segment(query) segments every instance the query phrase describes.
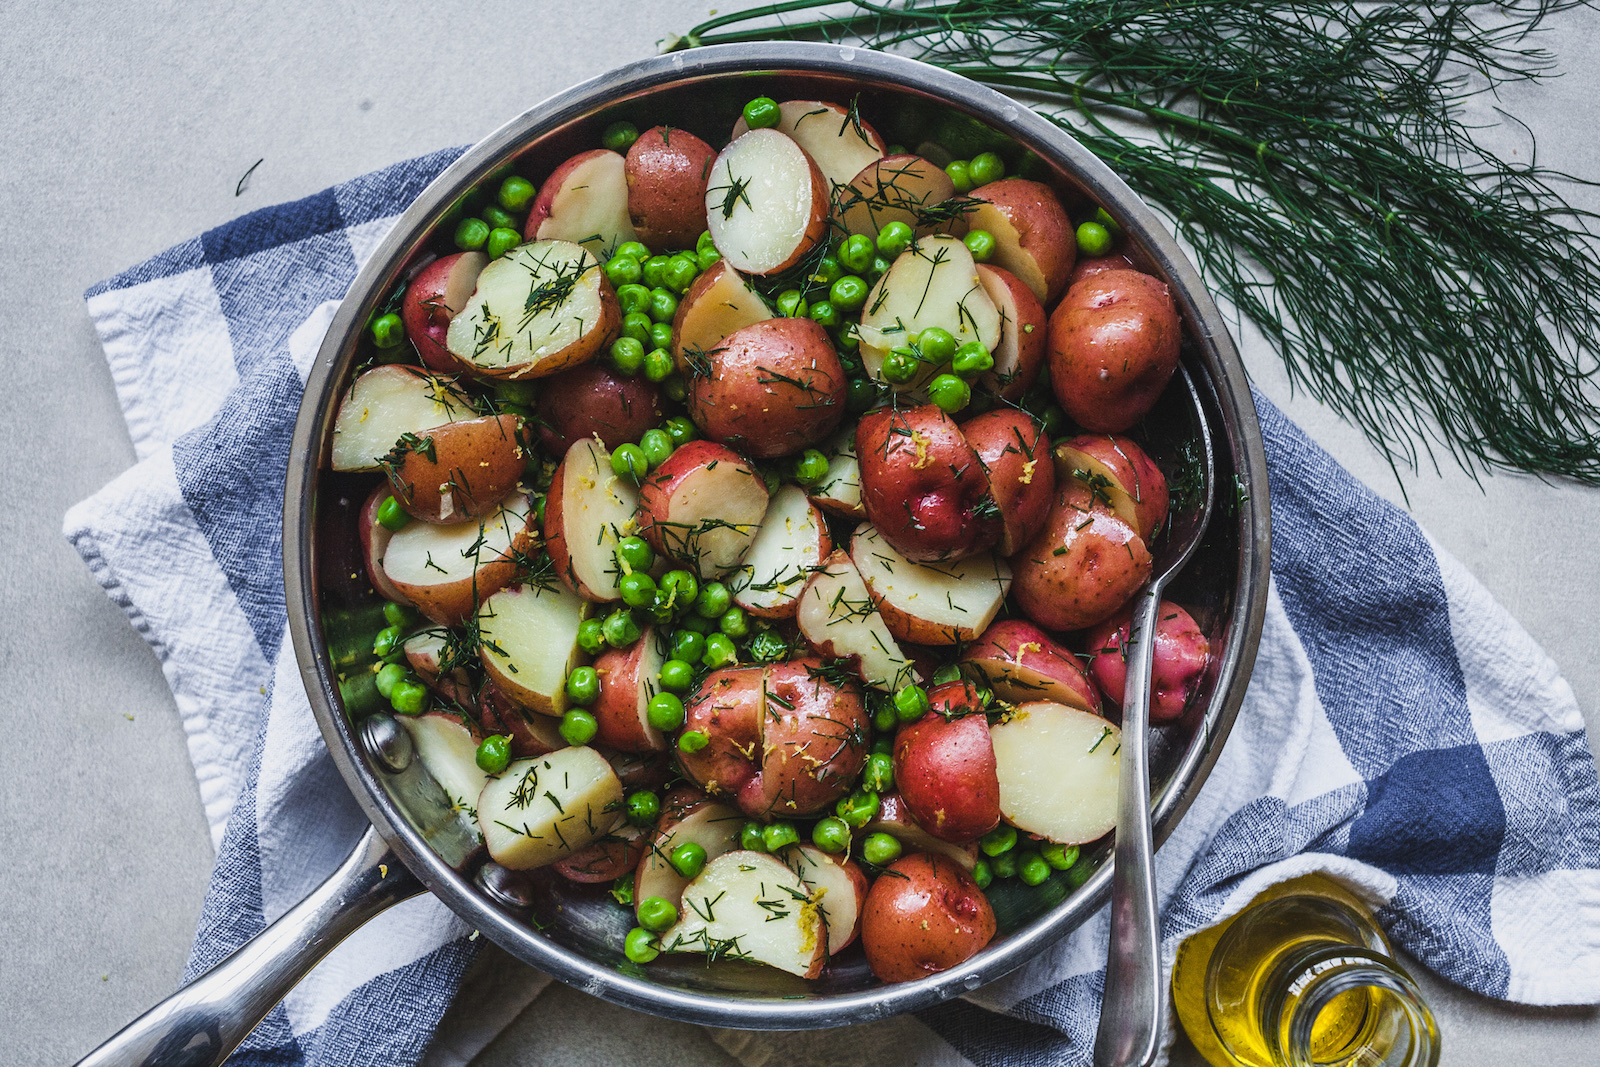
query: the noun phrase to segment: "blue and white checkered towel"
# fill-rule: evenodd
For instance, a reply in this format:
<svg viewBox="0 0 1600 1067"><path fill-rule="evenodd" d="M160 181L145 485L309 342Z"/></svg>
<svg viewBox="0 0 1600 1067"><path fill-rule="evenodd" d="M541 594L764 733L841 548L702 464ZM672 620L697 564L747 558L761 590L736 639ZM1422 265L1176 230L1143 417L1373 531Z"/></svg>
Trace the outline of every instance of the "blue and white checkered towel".
<svg viewBox="0 0 1600 1067"><path fill-rule="evenodd" d="M1438 973L1482 994L1533 1004L1600 1002L1600 789L1575 698L1551 661L1488 594L1406 516L1355 481L1263 398L1257 398L1270 463L1274 529L1270 610L1250 692L1216 769L1158 861L1168 960L1181 937L1230 915L1268 884L1314 869L1332 872L1369 897L1396 942ZM456 149L394 166L292 204L256 212L161 254L87 293L140 462L65 517L65 534L161 660L181 714L219 856L188 970L207 970L298 900L338 863L365 825L322 745L286 641L280 527L283 473L306 370L357 268L408 202L458 154ZM234 1063L404 1066L418 1062L474 951L463 924L427 895L383 915L332 954L249 1039ZM883 1063L1088 1064L1103 982L1105 913L1049 953L1001 982L918 1017L810 1037L718 1033L718 1040L748 1063L852 1062L877 1043L895 1050ZM539 988L530 971L504 974L501 1004L524 1004ZM464 1063L503 1018L449 1050L432 1049L429 1063Z"/></svg>

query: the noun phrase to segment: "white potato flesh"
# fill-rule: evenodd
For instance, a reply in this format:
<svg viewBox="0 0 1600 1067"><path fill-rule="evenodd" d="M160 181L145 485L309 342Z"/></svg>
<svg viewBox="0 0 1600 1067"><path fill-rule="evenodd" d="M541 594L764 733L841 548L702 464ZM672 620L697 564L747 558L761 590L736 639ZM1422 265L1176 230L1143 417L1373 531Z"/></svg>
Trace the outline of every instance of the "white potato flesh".
<svg viewBox="0 0 1600 1067"><path fill-rule="evenodd" d="M464 310L451 321L447 333L447 347L454 356L490 372L517 366L532 365L567 350L602 318L604 277L598 262L583 246L566 241L535 241L491 262L479 275L477 287ZM523 370L520 376L535 376Z"/></svg>
<svg viewBox="0 0 1600 1067"><path fill-rule="evenodd" d="M851 543L852 559L889 625L905 641L944 645L973 640L986 629L1005 600L1013 575L1007 561L987 552L954 562L923 563L906 560L869 522L857 528Z"/></svg>
<svg viewBox="0 0 1600 1067"><path fill-rule="evenodd" d="M1092 713L1047 701L1023 704L991 728L1003 818L1017 828L1063 844L1083 844L1097 839L1116 827L1120 760L1120 731L1117 726Z"/></svg>
<svg viewBox="0 0 1600 1067"><path fill-rule="evenodd" d="M479 742L468 727L455 716L434 712L419 716L398 716L412 738L417 757L449 798L453 807L474 832L478 833L476 805L489 776L477 766L476 755Z"/></svg>
<svg viewBox="0 0 1600 1067"><path fill-rule="evenodd" d="M672 867L667 859L675 848L686 843L696 843L705 849L709 861L738 848L745 816L733 808L717 802L706 802L697 807L672 826L643 857L636 874L635 904L658 896L678 906L684 889L690 883Z"/></svg>
<svg viewBox="0 0 1600 1067"><path fill-rule="evenodd" d="M471 579L476 570L509 555L515 533L525 528L531 504L521 492L513 494L495 511L477 521L442 526L415 520L392 536L383 560L384 571L391 580L405 585L436 586Z"/></svg>
<svg viewBox="0 0 1600 1067"><path fill-rule="evenodd" d="M814 221L815 194L811 161L797 143L773 128L749 131L729 145L713 162L706 195L708 227L716 248L734 270L762 275L785 266L805 241Z"/></svg>
<svg viewBox="0 0 1600 1067"><path fill-rule="evenodd" d="M828 471L811 493L811 500L832 513L848 517L864 517L865 511L861 494L860 468L854 445L854 429L847 429L835 435L822 449L829 459Z"/></svg>
<svg viewBox="0 0 1600 1067"><path fill-rule="evenodd" d="M603 756L588 746L572 746L536 758L516 760L484 786L477 805L480 832L492 858L507 869L524 870L547 865L601 838L623 821L623 790L615 772Z"/></svg>
<svg viewBox="0 0 1600 1067"><path fill-rule="evenodd" d="M801 633L824 657L857 658L857 672L866 684L884 691L892 691L909 682L921 679L872 602L866 585L854 564L842 553L837 551L824 568L814 574L802 594L796 620Z"/></svg>
<svg viewBox="0 0 1600 1067"><path fill-rule="evenodd" d="M772 313L758 292L733 267L713 265L714 277L704 288L690 293L691 302L681 310L674 330L673 352L681 372L690 368L685 353L704 355L716 349L725 337L744 327L772 318Z"/></svg>
<svg viewBox="0 0 1600 1067"><path fill-rule="evenodd" d="M527 709L559 717L566 710L565 677L584 660L577 642L578 629L589 613L589 604L553 580L544 585L512 586L495 593L481 604L477 613L483 664L502 692Z"/></svg>
<svg viewBox="0 0 1600 1067"><path fill-rule="evenodd" d="M620 597L618 584L621 574L615 560L617 542L635 533L639 496L637 487L613 473L609 453L599 441L587 437L573 443L564 460L561 519L573 574L583 587L604 601Z"/></svg>
<svg viewBox="0 0 1600 1067"><path fill-rule="evenodd" d="M703 467L684 476L670 493L664 518L663 544L675 559L694 560L700 579L721 579L741 563L758 532L768 503L765 484L740 465L724 463Z"/></svg>
<svg viewBox="0 0 1600 1067"><path fill-rule="evenodd" d="M445 636L447 631L443 627L430 626L415 633L406 638L402 645L407 660L415 671L427 677L436 677L448 643Z"/></svg>
<svg viewBox="0 0 1600 1067"><path fill-rule="evenodd" d="M776 130L793 138L815 161L819 169L833 187L848 183L865 168L884 155L884 145L861 124L853 120L850 111L838 104L813 100L791 100L779 104L780 121ZM736 138L747 132L748 126L741 117L732 134Z"/></svg>
<svg viewBox="0 0 1600 1067"><path fill-rule="evenodd" d="M356 379L342 401L335 423L331 455L332 468L339 471L377 470L379 460L386 456L404 433L416 434L445 424L479 417L463 395L445 379L401 365L385 365L368 370Z"/></svg>
<svg viewBox="0 0 1600 1067"><path fill-rule="evenodd" d="M551 202L549 216L541 222L535 235L538 240L558 240L580 243L596 257L608 257L619 245L637 239L628 210L628 190L625 173L625 158L615 151L597 154L570 169Z"/></svg>
<svg viewBox="0 0 1600 1067"><path fill-rule="evenodd" d="M792 485L784 485L772 497L759 530L744 557L744 562L730 581L737 603L748 610L767 617L790 614L811 574L823 562L826 527L821 515L802 490Z"/></svg>
<svg viewBox="0 0 1600 1067"><path fill-rule="evenodd" d="M762 963L802 977L815 976L826 957L827 932L820 908L810 900L810 889L783 863L769 854L740 850L713 859L684 890L679 923L660 936L665 951L698 953Z"/></svg>
<svg viewBox="0 0 1600 1067"><path fill-rule="evenodd" d="M950 332L959 344L976 340L992 351L1001 339L1001 316L978 277L975 262L962 240L944 234L918 239L912 247L899 256L869 292L858 331L862 362L869 373L879 378L882 362L890 349L907 344L924 329L937 326Z"/></svg>
<svg viewBox="0 0 1600 1067"><path fill-rule="evenodd" d="M838 953L852 941L865 902L857 883L843 866L812 845L799 844L784 850L783 860L809 888L813 900L821 910L828 932L829 956Z"/></svg>

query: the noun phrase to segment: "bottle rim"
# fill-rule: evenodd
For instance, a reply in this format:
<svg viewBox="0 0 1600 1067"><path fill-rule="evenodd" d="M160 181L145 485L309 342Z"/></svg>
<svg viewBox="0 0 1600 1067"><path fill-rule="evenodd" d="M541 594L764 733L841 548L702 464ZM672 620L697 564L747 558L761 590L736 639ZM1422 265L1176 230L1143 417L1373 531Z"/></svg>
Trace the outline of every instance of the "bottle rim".
<svg viewBox="0 0 1600 1067"><path fill-rule="evenodd" d="M1356 1051L1332 1060L1315 1058L1312 1045L1314 1026L1322 1012L1340 995L1363 988L1380 990L1403 1015L1399 1042L1382 1062L1381 1067L1437 1067L1440 1049L1436 1022L1414 981L1390 958L1353 946L1327 946L1301 956L1281 972L1282 980L1270 983L1267 1003L1263 1003L1263 1028L1270 1043L1277 1044L1278 1059L1291 1067L1338 1067L1349 1062L1380 1067L1376 1060L1354 1058Z"/></svg>

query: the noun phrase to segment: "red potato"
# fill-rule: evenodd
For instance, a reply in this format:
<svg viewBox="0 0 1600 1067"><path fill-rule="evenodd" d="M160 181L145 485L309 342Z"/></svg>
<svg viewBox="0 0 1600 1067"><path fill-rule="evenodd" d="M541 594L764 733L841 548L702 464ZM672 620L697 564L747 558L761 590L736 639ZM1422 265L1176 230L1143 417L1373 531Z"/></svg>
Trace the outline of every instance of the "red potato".
<svg viewBox="0 0 1600 1067"><path fill-rule="evenodd" d="M383 560L384 573L392 584L427 618L444 626L458 625L471 615L480 602L515 580L519 567L518 559L533 551L538 539L533 526L533 509L526 495L517 491L504 500L497 510L476 521L446 526L414 522L392 536Z"/></svg>
<svg viewBox="0 0 1600 1067"><path fill-rule="evenodd" d="M631 753L602 749L626 790L630 792L643 789L659 791L670 781L680 778L668 753Z"/></svg>
<svg viewBox="0 0 1600 1067"><path fill-rule="evenodd" d="M694 568L703 579L721 578L739 565L757 532L769 502L765 482L744 459L726 447L710 441L696 440L679 447L640 485L638 520L639 532L660 553Z"/></svg>
<svg viewBox="0 0 1600 1067"><path fill-rule="evenodd" d="M811 896L822 912L828 930L828 955L836 955L855 941L859 934L869 884L860 867L852 861L840 856L832 856L809 844L797 844L784 850L781 859L806 884Z"/></svg>
<svg viewBox="0 0 1600 1067"><path fill-rule="evenodd" d="M863 415L857 426L856 450L859 458L863 505L870 521L905 558L920 562L958 560L987 549L998 541L1003 527L988 497L988 479L981 461L954 421L934 404L907 409L880 409Z"/></svg>
<svg viewBox="0 0 1600 1067"><path fill-rule="evenodd" d="M640 497L633 483L614 475L609 453L592 439L579 439L569 449L556 470L547 493L544 529L548 551L556 573L569 589L591 602L606 602L620 598L617 582L621 573L614 560L617 543L634 532Z"/></svg>
<svg viewBox="0 0 1600 1067"><path fill-rule="evenodd" d="M867 898L860 938L873 974L884 982L910 981L960 965L986 947L996 934L996 920L990 904L969 873L946 858L925 853L902 857L874 882Z"/></svg>
<svg viewBox="0 0 1600 1067"><path fill-rule="evenodd" d="M649 847L640 860L635 876L635 907L653 897L661 897L679 908L683 892L690 880L680 875L668 860L672 851L682 844L695 843L705 849L709 861L739 848L741 830L746 817L726 804L708 799L693 789L679 788L663 799L662 816Z"/></svg>
<svg viewBox="0 0 1600 1067"><path fill-rule="evenodd" d="M334 471L360 471L375 470L404 434L418 434L455 421L476 418L476 413L452 380L397 364L374 367L356 378L342 400L336 417L330 460Z"/></svg>
<svg viewBox="0 0 1600 1067"><path fill-rule="evenodd" d="M520 482L525 466L525 453L521 441L522 419L515 415L500 415L453 422L397 442L385 467L391 490L400 506L415 518L431 523L450 524L471 521L495 507Z"/></svg>
<svg viewBox="0 0 1600 1067"><path fill-rule="evenodd" d="M567 880L581 884L608 883L635 869L647 846L645 832L636 827L624 825L582 849L557 862L553 867Z"/></svg>
<svg viewBox="0 0 1600 1067"><path fill-rule="evenodd" d="M828 936L820 907L810 899L805 883L779 859L763 852L735 851L708 862L702 872L683 889L679 922L659 937L662 949L669 952L716 953L768 965L803 978L817 978L827 960Z"/></svg>
<svg viewBox="0 0 1600 1067"><path fill-rule="evenodd" d="M556 240L581 244L596 258L605 258L622 243L635 240L637 235L629 213L630 190L623 156L611 150L597 149L578 154L559 165L546 180L530 209L524 229L526 241Z"/></svg>
<svg viewBox="0 0 1600 1067"><path fill-rule="evenodd" d="M972 842L998 825L1000 810L995 758L982 702L971 683L958 681L935 687L928 696L935 709L919 720L901 727L896 734L893 753L895 785L916 820L933 836L956 843Z"/></svg>
<svg viewBox="0 0 1600 1067"><path fill-rule="evenodd" d="M1011 580L1011 569L1004 560L985 552L956 562L922 564L905 559L869 522L858 527L851 540L851 557L887 627L899 641L932 646L953 646L972 639L988 626L1004 602Z"/></svg>
<svg viewBox="0 0 1600 1067"><path fill-rule="evenodd" d="M1013 273L1024 282L1042 304L1049 306L1063 293L1076 257L1075 228L1052 190L1044 184L1020 178L1007 178L983 186L971 194L982 202L967 216L970 229L988 231L995 237L996 247L992 259L995 265Z"/></svg>
<svg viewBox="0 0 1600 1067"><path fill-rule="evenodd" d="M489 776L476 765L476 752L481 738L470 725L454 714L436 711L417 716L396 716L410 735L416 755L449 799L453 808L469 820Z"/></svg>
<svg viewBox="0 0 1600 1067"><path fill-rule="evenodd" d="M638 239L656 252L695 247L696 240L705 229L707 184L717 152L705 142L687 131L660 125L642 132L626 156L627 209Z"/></svg>
<svg viewBox="0 0 1600 1067"><path fill-rule="evenodd" d="M1203 678L1209 657L1209 641L1190 614L1177 604L1163 600L1158 607L1149 720L1153 723L1168 723L1180 718ZM1086 649L1094 655L1089 671L1108 698L1118 705L1122 704L1127 668L1127 650L1132 621L1132 609L1090 631L1086 638Z"/></svg>
<svg viewBox="0 0 1600 1067"><path fill-rule="evenodd" d="M1114 615L1150 577L1152 562L1149 551L1137 533L1110 510L1095 503L1088 487L1075 479L1058 488L1056 500L1038 536L1011 560L1014 573L1013 590L1017 604L1028 618L1047 629L1069 631L1091 627Z"/></svg>
<svg viewBox="0 0 1600 1067"><path fill-rule="evenodd" d="M935 232L965 233L966 225L963 213L933 210L956 195L954 185L945 170L933 163L916 155L903 154L881 158L869 164L847 184L835 190L835 213L850 234L862 234L876 239L882 228L896 221L905 223L922 236Z"/></svg>
<svg viewBox="0 0 1600 1067"><path fill-rule="evenodd" d="M1099 433L1121 433L1137 423L1153 405L1177 368L1181 341L1181 328L1176 305L1166 285L1152 276L1135 271L1110 270L1077 283L1052 311L1048 331L1051 387L1066 413L1087 430Z"/></svg>
<svg viewBox="0 0 1600 1067"><path fill-rule="evenodd" d="M822 448L829 461L828 471L812 490L809 498L826 512L845 518L860 519L866 515L861 499L860 469L855 450L855 430L851 427L836 433Z"/></svg>
<svg viewBox="0 0 1600 1067"><path fill-rule="evenodd" d="M597 437L608 451L626 442L636 442L645 431L661 423L662 409L659 388L641 376L625 377L597 360L550 377L541 389L536 410L540 443L551 455L564 456L576 440Z"/></svg>
<svg viewBox="0 0 1600 1067"><path fill-rule="evenodd" d="M667 658L666 637L648 626L633 645L623 649L608 649L595 660L594 666L600 680L600 695L590 710L599 724L598 743L626 752L666 751L667 737L648 722L648 704L658 691L661 666Z"/></svg>
<svg viewBox="0 0 1600 1067"><path fill-rule="evenodd" d="M509 870L526 870L554 863L571 855L609 833L623 821L623 794L621 785L607 761L591 747L573 746L537 757L513 761L502 773L489 779L476 804L480 832L492 859Z"/></svg>
<svg viewBox="0 0 1600 1067"><path fill-rule="evenodd" d="M1047 701L1022 704L990 729L996 764L1002 817L1018 829L1061 844L1084 844L1102 837L1116 825L1120 760L1120 730L1106 720L1088 712Z"/></svg>
<svg viewBox="0 0 1600 1067"><path fill-rule="evenodd" d="M442 257L429 264L408 285L402 302L401 313L407 336L425 365L436 372L453 372L458 366L445 345L448 324L465 306L476 287L478 276L490 260L482 252L468 251Z"/></svg>
<svg viewBox="0 0 1600 1067"><path fill-rule="evenodd" d="M978 341L991 351L1000 343L1002 326L999 311L980 282L975 262L962 240L945 234L919 239L910 249L898 256L868 294L857 332L860 339L859 354L867 373L880 380L883 361L893 348L907 345L924 330L934 326L946 330L960 343ZM917 390L936 369L931 362L922 364L922 374L895 387L902 392Z"/></svg>
<svg viewBox="0 0 1600 1067"><path fill-rule="evenodd" d="M775 318L741 328L725 337L712 351L686 356L690 378L686 405L693 420L708 437L760 460L796 453L827 438L838 425L845 412L847 378L826 329L810 318Z"/></svg>
<svg viewBox="0 0 1600 1067"><path fill-rule="evenodd" d="M932 835L914 819L907 803L899 793L888 793L881 796L879 814L858 832L857 838L880 832L893 836L908 850L935 854L953 861L969 872L974 869L979 853L976 844L958 844L942 840Z"/></svg>
<svg viewBox="0 0 1600 1067"><path fill-rule="evenodd" d="M796 614L801 594L810 576L832 552L832 543L824 517L802 490L792 485L783 485L772 497L759 529L740 567L730 580L735 602L752 614L764 618L788 618Z"/></svg>
<svg viewBox="0 0 1600 1067"><path fill-rule="evenodd" d="M874 604L863 579L847 552L837 548L806 584L796 615L799 630L819 656L847 661L868 686L891 692L908 682L920 681L921 676L901 649Z"/></svg>
<svg viewBox="0 0 1600 1067"><path fill-rule="evenodd" d="M587 660L576 639L582 623L590 614L590 605L565 587L553 582L543 587L536 584L511 586L484 598L476 619L481 640L480 658L486 672L502 694L528 710L552 716L561 716L569 704L564 690L566 674Z"/></svg>
<svg viewBox="0 0 1600 1067"><path fill-rule="evenodd" d="M543 378L590 360L616 337L622 315L614 292L595 258L580 245L566 241L541 240L515 248L485 267L467 307L452 319L447 332L447 347L463 370L478 378L522 380Z"/></svg>
<svg viewBox="0 0 1600 1067"><path fill-rule="evenodd" d="M1103 502L1149 544L1167 518L1169 495L1165 477L1148 455L1130 438L1110 435L1083 435L1056 445L1053 454L1058 479L1075 478L1088 485L1097 501Z"/></svg>
<svg viewBox="0 0 1600 1067"><path fill-rule="evenodd" d="M999 543L999 554L1012 555L1031 539L1050 510L1057 480L1055 467L1048 453L1049 443L1039 424L1024 411L1002 407L969 419L959 427L961 432L982 463L988 482L988 496L1001 515L1002 531Z"/></svg>
<svg viewBox="0 0 1600 1067"><path fill-rule="evenodd" d="M482 733L509 736L512 754L516 758L539 756L567 747L568 743L559 733L559 720L550 716L529 712L502 694L492 681L485 684L478 696L477 703L478 724Z"/></svg>
<svg viewBox="0 0 1600 1067"><path fill-rule="evenodd" d="M382 567L382 562L393 532L377 521L377 510L391 493L386 483L380 483L373 490L363 505L358 518L358 534L362 550L366 575L373 588L387 600L406 605L410 603L403 594L388 578Z"/></svg>
<svg viewBox="0 0 1600 1067"><path fill-rule="evenodd" d="M708 228L716 248L734 269L750 274L774 274L791 267L828 234L831 187L815 163L792 139L774 129L757 129L736 138L714 161L704 203Z"/></svg>
<svg viewBox="0 0 1600 1067"><path fill-rule="evenodd" d="M423 682L441 698L464 709L475 710L477 699L472 687L472 678L463 666L455 666L446 674L443 669L450 654L447 630L441 627L429 626L408 636L401 645L407 663Z"/></svg>
<svg viewBox="0 0 1600 1067"><path fill-rule="evenodd" d="M1111 270L1139 270L1139 267L1127 253L1118 252L1096 257L1079 257L1068 277L1067 290L1086 278Z"/></svg>
<svg viewBox="0 0 1600 1067"><path fill-rule="evenodd" d="M681 373L690 370L690 356L702 357L718 348L724 338L743 328L772 318L772 313L761 296L746 279L723 260L719 260L695 279L679 304L673 323L672 353Z"/></svg>
<svg viewBox="0 0 1600 1067"><path fill-rule="evenodd" d="M865 168L884 154L885 143L875 130L850 109L834 103L811 100L792 100L779 103L780 121L775 130L792 138L816 163L830 189L847 184ZM750 130L742 116L735 124L730 139L739 139Z"/></svg>
<svg viewBox="0 0 1600 1067"><path fill-rule="evenodd" d="M980 379L982 384L1007 400L1018 400L1034 386L1046 361L1047 335L1047 318L1042 305L1025 283L1008 271L988 264L979 264L976 269L979 281L999 312L1001 319L1000 340L992 350L995 366Z"/></svg>
<svg viewBox="0 0 1600 1067"><path fill-rule="evenodd" d="M986 683L1001 700L1015 704L1037 701L1052 701L1099 714L1100 705L1099 693L1080 665L1076 656L1032 623L1017 619L995 622L963 652L962 663L976 669Z"/></svg>

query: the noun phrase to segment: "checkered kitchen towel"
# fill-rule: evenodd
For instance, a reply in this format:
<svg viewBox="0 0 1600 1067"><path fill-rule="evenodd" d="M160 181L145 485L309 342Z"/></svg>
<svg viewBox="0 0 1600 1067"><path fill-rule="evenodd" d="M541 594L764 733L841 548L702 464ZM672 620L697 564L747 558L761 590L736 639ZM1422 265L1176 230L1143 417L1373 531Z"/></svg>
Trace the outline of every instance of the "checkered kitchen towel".
<svg viewBox="0 0 1600 1067"><path fill-rule="evenodd" d="M1397 942L1440 974L1482 994L1536 1004L1600 1002L1600 788L1572 691L1525 632L1405 515L1356 482L1261 397L1258 402L1272 472L1274 590L1250 694L1210 781L1159 858L1167 957L1182 936L1229 915L1267 884L1314 868L1333 872L1368 895ZM219 855L188 973L200 974L273 920L331 870L364 828L360 814L322 747L286 640L279 512L288 447L305 375L338 300L397 214L460 150L399 164L295 203L256 212L176 247L88 291L88 306L101 337L140 462L65 517L65 535L160 657L183 721ZM384 914L340 948L253 1034L235 1063L337 1065L418 1062L474 951L460 922L427 895ZM1042 958L972 997L910 1018L805 1038L721 1033L717 1038L747 1062L852 1062L875 1042L894 1044L888 1062L1088 1064L1103 977L1104 914Z"/></svg>

